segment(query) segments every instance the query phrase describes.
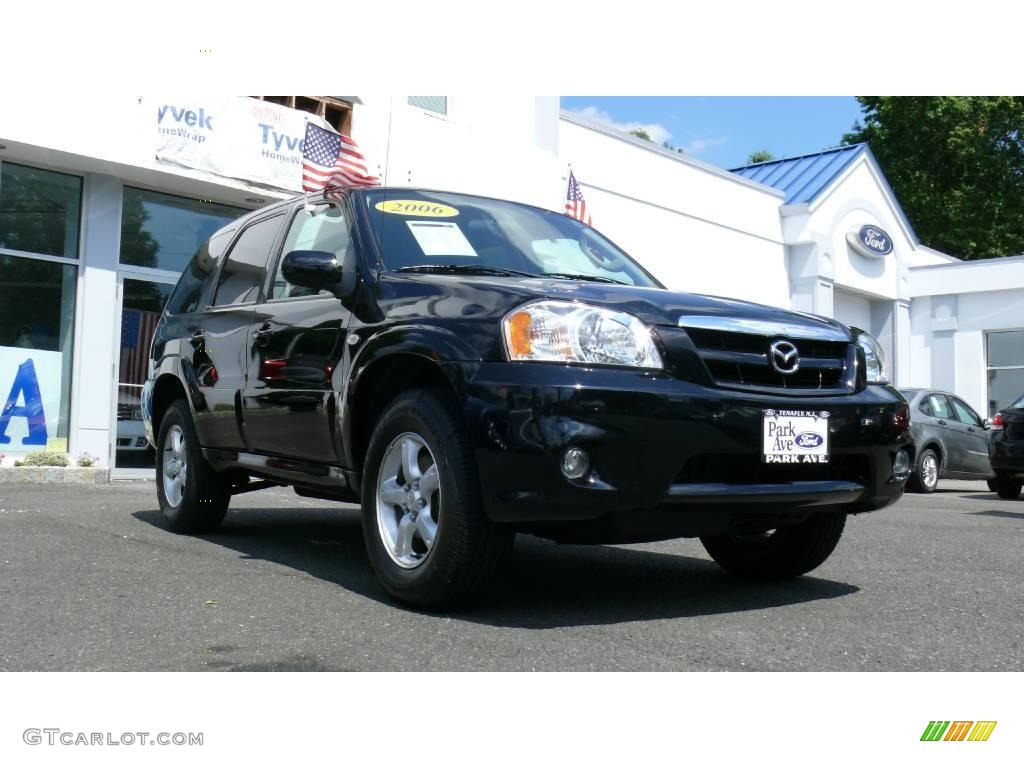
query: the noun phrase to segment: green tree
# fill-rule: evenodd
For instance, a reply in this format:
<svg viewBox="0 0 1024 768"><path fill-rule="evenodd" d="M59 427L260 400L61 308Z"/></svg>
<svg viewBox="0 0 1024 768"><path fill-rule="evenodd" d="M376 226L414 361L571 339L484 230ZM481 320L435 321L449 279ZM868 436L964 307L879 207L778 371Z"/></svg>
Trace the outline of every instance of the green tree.
<svg viewBox="0 0 1024 768"><path fill-rule="evenodd" d="M650 135L643 129L638 128L630 131L629 130L629 134L638 138L646 140L651 141Z"/></svg>
<svg viewBox="0 0 1024 768"><path fill-rule="evenodd" d="M843 144L868 143L923 243L961 258L976 259L1024 253L1024 97L858 97L864 116L843 139Z"/></svg>
<svg viewBox="0 0 1024 768"><path fill-rule="evenodd" d="M776 158L774 156L768 149L762 149L749 153L747 160L748 165L772 161Z"/></svg>

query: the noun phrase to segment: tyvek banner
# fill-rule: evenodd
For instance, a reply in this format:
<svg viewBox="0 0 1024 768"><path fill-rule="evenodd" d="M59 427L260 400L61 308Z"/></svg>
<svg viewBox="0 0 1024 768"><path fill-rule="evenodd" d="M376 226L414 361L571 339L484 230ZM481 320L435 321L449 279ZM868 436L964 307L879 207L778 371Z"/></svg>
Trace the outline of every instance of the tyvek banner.
<svg viewBox="0 0 1024 768"><path fill-rule="evenodd" d="M301 164L306 121L310 120L320 127L329 127L323 119L311 114L251 98L227 96L150 99L156 135L156 158L160 161L253 183L291 191L302 191Z"/></svg>
<svg viewBox="0 0 1024 768"><path fill-rule="evenodd" d="M60 352L0 346L0 453L27 451L45 448L50 438L56 438L60 413L62 356Z"/></svg>

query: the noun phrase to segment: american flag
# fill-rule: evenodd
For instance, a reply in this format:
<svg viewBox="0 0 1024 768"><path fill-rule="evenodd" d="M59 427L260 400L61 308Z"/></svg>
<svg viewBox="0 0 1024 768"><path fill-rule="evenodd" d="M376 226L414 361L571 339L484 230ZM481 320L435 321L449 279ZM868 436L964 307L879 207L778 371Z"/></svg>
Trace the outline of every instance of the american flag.
<svg viewBox="0 0 1024 768"><path fill-rule="evenodd" d="M590 215L579 184L575 178L574 174L570 171L565 208L565 214L589 225L592 225L592 220Z"/></svg>
<svg viewBox="0 0 1024 768"><path fill-rule="evenodd" d="M380 184L379 178L369 175L364 158L355 142L349 137L319 127L307 121L303 150L303 191L307 192L320 190L330 185L353 186L359 187L376 186Z"/></svg>
<svg viewBox="0 0 1024 768"><path fill-rule="evenodd" d="M125 309L122 313L119 379L121 384L143 385L147 377L150 347L160 315L156 312L130 309Z"/></svg>

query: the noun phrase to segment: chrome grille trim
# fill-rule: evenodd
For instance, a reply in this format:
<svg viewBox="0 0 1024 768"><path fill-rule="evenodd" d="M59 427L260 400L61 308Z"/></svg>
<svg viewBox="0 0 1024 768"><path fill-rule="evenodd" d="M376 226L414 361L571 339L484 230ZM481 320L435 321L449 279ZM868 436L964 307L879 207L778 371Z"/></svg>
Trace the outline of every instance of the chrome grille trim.
<svg viewBox="0 0 1024 768"><path fill-rule="evenodd" d="M784 337L788 339L851 342L850 335L840 329L826 325L809 325L766 320L708 315L683 315L678 318L678 327L692 328L775 337Z"/></svg>

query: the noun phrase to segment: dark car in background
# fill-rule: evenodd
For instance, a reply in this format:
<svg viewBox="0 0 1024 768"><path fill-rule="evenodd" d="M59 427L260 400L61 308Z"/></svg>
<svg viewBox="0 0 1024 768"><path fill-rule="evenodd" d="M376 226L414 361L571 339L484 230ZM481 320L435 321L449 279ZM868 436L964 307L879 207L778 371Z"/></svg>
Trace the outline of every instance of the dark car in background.
<svg viewBox="0 0 1024 768"><path fill-rule="evenodd" d="M911 412L911 429L917 448L917 458L908 485L911 490L922 493L935 492L940 479L987 480L993 477L993 471L989 461L988 424L968 405L956 395L942 391L906 388L900 390L910 404Z"/></svg>
<svg viewBox="0 0 1024 768"><path fill-rule="evenodd" d="M670 291L599 232L561 213L491 198L427 190L376 188L291 199L252 213L214 233L186 268L159 321L142 402L147 432L157 451L157 495L169 528L182 534L210 530L222 523L231 495L286 484L303 496L360 503L368 558L383 587L397 599L430 609L470 599L495 580L518 532L574 543L625 543L698 536L715 562L743 577L784 578L809 572L826 560L840 541L847 515L880 509L900 499L914 457L907 403L888 382L880 345L871 336L828 319L729 299Z"/></svg>
<svg viewBox="0 0 1024 768"><path fill-rule="evenodd" d="M992 420L989 444L989 458L996 477L991 486L1001 498L1010 499L1018 498L1024 485L1024 394L1008 407L995 414Z"/></svg>

